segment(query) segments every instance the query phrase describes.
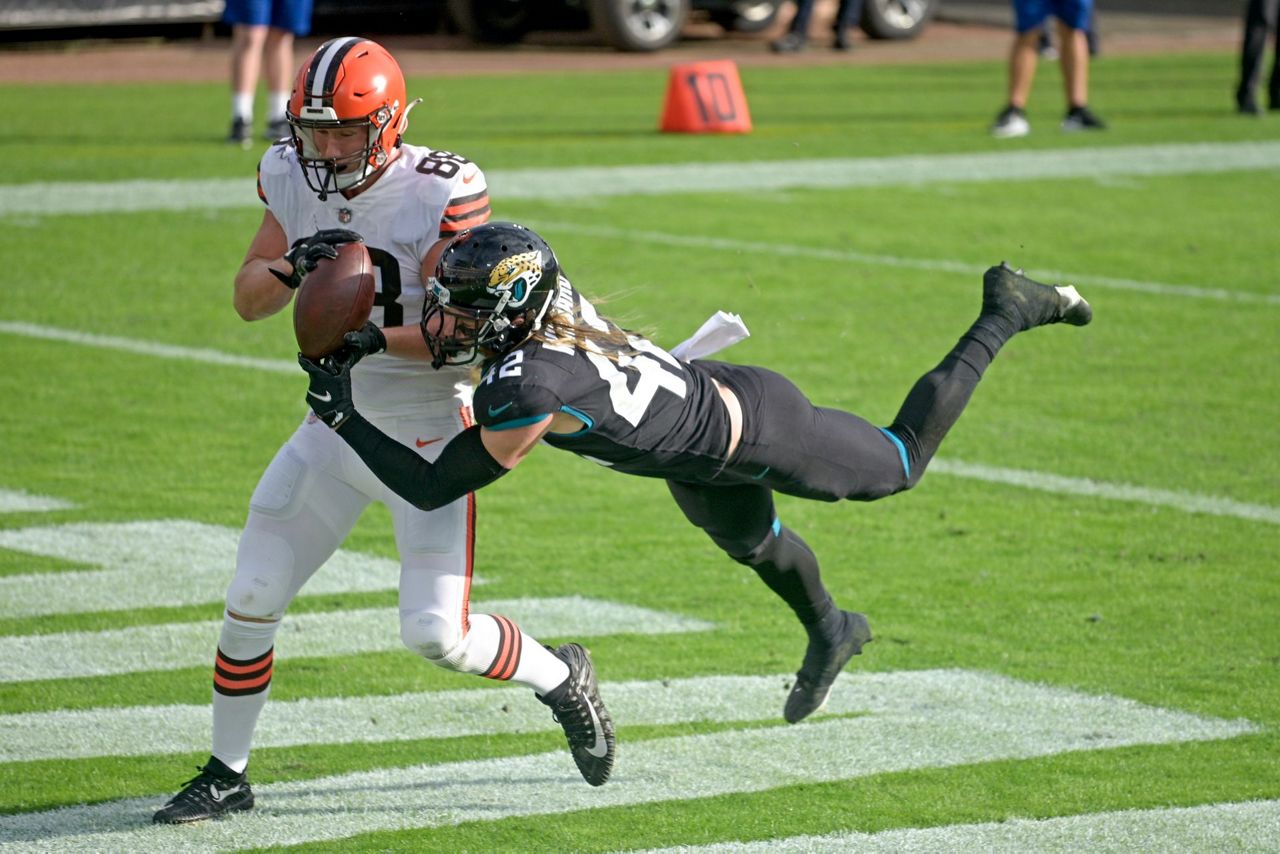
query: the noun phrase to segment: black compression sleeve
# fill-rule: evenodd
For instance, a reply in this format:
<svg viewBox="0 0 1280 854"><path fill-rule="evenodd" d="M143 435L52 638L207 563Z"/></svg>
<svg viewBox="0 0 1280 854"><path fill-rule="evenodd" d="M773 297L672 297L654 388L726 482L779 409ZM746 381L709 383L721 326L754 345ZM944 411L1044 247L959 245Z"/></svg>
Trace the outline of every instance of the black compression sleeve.
<svg viewBox="0 0 1280 854"><path fill-rule="evenodd" d="M449 441L434 464L425 460L413 451L384 434L358 413L353 413L348 422L341 427L339 434L381 481L406 500L423 510L431 510L448 504L460 497L491 483L509 471L494 459L482 443L479 426L472 426Z"/></svg>

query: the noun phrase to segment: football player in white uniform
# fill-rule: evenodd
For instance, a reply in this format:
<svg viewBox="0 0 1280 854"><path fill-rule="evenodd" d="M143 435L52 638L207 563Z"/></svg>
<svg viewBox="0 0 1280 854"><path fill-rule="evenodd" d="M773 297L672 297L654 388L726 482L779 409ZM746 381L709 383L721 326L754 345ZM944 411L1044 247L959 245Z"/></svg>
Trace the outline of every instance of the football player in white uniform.
<svg viewBox="0 0 1280 854"><path fill-rule="evenodd" d="M324 257L336 257L336 245L363 239L377 272L377 294L371 320L360 333L363 347L379 354L363 361L351 376L363 414L429 460L470 423L468 369L432 371L414 362L431 359L418 327L433 260L425 259L433 244L489 219L489 199L483 171L464 157L402 142L411 108L400 67L383 47L366 39L345 36L325 43L300 67L287 112L292 135L268 149L259 165L258 190L267 210L234 282L234 308L248 322L284 310L307 273ZM440 667L528 685L543 698L592 694L595 706L557 713L571 740L607 735L608 753L592 757L588 783L603 784L612 766L612 725L595 692L589 657L574 643L553 652L526 635L506 616L469 613L475 510L472 494L430 512L417 509L382 484L342 439L310 414L267 467L251 499L215 659L212 754L208 764L153 816L160 823L191 822L254 806L246 771L254 727L270 691L275 633L289 603L315 571L336 551L370 502L383 502L391 512L401 564L399 605L401 637L407 647ZM576 733L593 714L608 732Z"/></svg>

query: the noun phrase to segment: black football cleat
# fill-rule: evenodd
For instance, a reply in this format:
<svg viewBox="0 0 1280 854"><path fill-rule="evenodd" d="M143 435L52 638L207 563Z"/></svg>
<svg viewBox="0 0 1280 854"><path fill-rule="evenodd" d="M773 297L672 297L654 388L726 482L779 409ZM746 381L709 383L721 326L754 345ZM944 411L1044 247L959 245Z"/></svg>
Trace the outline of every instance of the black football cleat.
<svg viewBox="0 0 1280 854"><path fill-rule="evenodd" d="M811 638L801 667L784 707L784 719L789 723L797 723L821 708L825 704L835 679L853 656L860 654L863 646L873 640L866 617L861 613L842 611L843 619L842 633L834 644Z"/></svg>
<svg viewBox="0 0 1280 854"><path fill-rule="evenodd" d="M186 782L181 790L153 815L153 822L164 824L181 824L216 818L228 813L253 809L254 799L246 774L234 772L216 758L211 757L208 764L202 768L196 777Z"/></svg>
<svg viewBox="0 0 1280 854"><path fill-rule="evenodd" d="M1004 261L998 266L990 267L983 276L982 314L1003 316L1012 323L1016 331L1024 331L1038 326L1055 323L1064 323L1075 326L1086 326L1092 319L1092 307L1079 294L1073 286L1049 286L1034 281L1024 275L1021 269L1015 270Z"/></svg>
<svg viewBox="0 0 1280 854"><path fill-rule="evenodd" d="M539 695L540 700L551 708L553 717L563 728L574 760L584 779L592 786L602 786L609 778L613 768L615 756L615 734L613 722L598 693L597 681L588 651L578 643L567 643L554 650L554 654L568 665L570 673L566 681L545 695Z"/></svg>

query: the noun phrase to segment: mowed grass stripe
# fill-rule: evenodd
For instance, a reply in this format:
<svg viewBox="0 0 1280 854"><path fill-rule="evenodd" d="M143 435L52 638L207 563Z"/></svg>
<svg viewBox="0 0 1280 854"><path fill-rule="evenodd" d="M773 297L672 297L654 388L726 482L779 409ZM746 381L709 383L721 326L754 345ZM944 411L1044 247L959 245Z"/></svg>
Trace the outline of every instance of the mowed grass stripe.
<svg viewBox="0 0 1280 854"><path fill-rule="evenodd" d="M1088 695L984 673L953 670L844 675L832 699L834 711L861 716L819 720L796 727L773 726L621 744L615 777L603 788L585 786L565 752L364 772L260 786L257 790L260 809L228 821L179 828L150 826L150 813L166 795L0 817L0 852L45 848L60 850L220 851L334 839L383 830L424 828L633 804L656 803L859 778L886 772L1048 756L1063 752L1229 738L1257 731L1252 723L1205 718L1112 697ZM701 679L636 693L660 721L691 707L707 710ZM776 718L784 692L778 677L744 682L745 687L763 685L767 696L753 700L731 689L718 698L728 715L738 703L774 701L769 715ZM618 715L624 733L630 709Z"/></svg>
<svg viewBox="0 0 1280 854"><path fill-rule="evenodd" d="M877 157L572 167L563 169L496 170L485 173L494 198L517 200L563 200L568 198L708 192L761 192L773 190L900 186L922 184L1199 174L1270 169L1280 166L1280 142L1218 142L1090 148ZM150 210L182 210L256 207L260 205L252 178L227 179L139 180L112 182L41 182L0 186L0 211L9 216L116 213Z"/></svg>
<svg viewBox="0 0 1280 854"><path fill-rule="evenodd" d="M1121 811L1067 816L1043 820L1017 819L990 823L902 829L871 833L858 832L646 850L632 854L806 854L857 852L861 854L923 854L927 852L990 852L994 854L1023 854L1034 851L1086 851L1090 854L1131 854L1142 851L1222 852L1274 852L1280 839L1280 800L1212 804L1194 807Z"/></svg>
<svg viewBox="0 0 1280 854"><path fill-rule="evenodd" d="M221 620L193 623L167 624L98 631L21 636L0 636L0 682L86 677L145 671L159 671L212 665L212 655L219 636ZM539 638L596 637L618 634L651 635L709 631L716 627L713 623L637 606L577 596L545 598L521 598L471 602L472 613L499 613L509 617L530 634ZM277 652L290 660L403 649L396 610L388 607L284 616L276 641Z"/></svg>

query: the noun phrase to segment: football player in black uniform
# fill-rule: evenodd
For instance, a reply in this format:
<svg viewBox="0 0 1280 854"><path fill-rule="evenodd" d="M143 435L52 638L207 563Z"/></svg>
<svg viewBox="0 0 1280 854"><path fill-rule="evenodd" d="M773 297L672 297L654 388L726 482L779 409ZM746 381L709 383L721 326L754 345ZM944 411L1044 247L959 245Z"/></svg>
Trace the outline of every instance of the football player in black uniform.
<svg viewBox="0 0 1280 854"><path fill-rule="evenodd" d="M362 356L359 331L348 336L348 346L319 363L299 357L311 378L307 402L394 491L424 510L443 505L506 474L541 440L627 474L664 478L682 511L734 560L749 566L791 607L808 633L808 647L783 713L788 723L800 721L823 705L840 670L872 638L865 616L838 608L821 581L817 559L802 539L778 521L773 492L821 500L876 500L914 486L999 349L1017 332L1052 323L1087 324L1093 311L1072 287L1041 285L1003 264L985 272L981 313L943 360L912 387L890 427L879 428L851 413L814 406L787 378L766 369L704 360L684 361L600 316L566 279L551 248L536 233L512 223L486 223L435 247L441 253L421 327L436 366L484 360L473 403L477 423L451 440L433 465L375 428L356 411L350 396L349 367Z"/></svg>

